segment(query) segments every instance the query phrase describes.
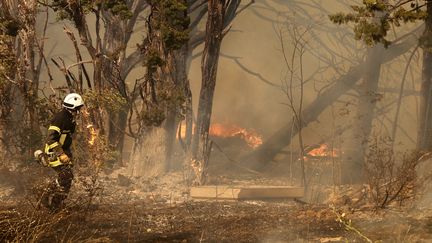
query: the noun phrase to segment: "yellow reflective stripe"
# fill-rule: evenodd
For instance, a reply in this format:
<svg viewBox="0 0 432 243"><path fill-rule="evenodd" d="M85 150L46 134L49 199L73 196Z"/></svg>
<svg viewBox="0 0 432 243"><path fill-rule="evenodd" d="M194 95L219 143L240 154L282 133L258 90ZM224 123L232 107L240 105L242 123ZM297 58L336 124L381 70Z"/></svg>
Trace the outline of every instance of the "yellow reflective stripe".
<svg viewBox="0 0 432 243"><path fill-rule="evenodd" d="M48 129L49 130L54 130L58 132L59 133L61 133L61 129L59 127L51 125Z"/></svg>
<svg viewBox="0 0 432 243"><path fill-rule="evenodd" d="M50 154L53 152L48 151L51 149L61 145L59 142L55 142L51 144L50 145L46 144L45 148L45 152L46 154Z"/></svg>
<svg viewBox="0 0 432 243"><path fill-rule="evenodd" d="M57 158L57 159L53 161L49 162L48 166L49 165L51 167L55 167L61 165L71 165L72 163L71 161L67 163L62 163L58 157Z"/></svg>
<svg viewBox="0 0 432 243"><path fill-rule="evenodd" d="M56 159L56 160L49 162L49 166L51 167L55 167L63 164L61 163L59 158Z"/></svg>
<svg viewBox="0 0 432 243"><path fill-rule="evenodd" d="M53 152L49 152L49 147L47 143L45 146L44 152L47 154L49 154Z"/></svg>
<svg viewBox="0 0 432 243"><path fill-rule="evenodd" d="M53 148L61 145L59 142L55 142L49 145L48 146L49 148Z"/></svg>
<svg viewBox="0 0 432 243"><path fill-rule="evenodd" d="M63 145L65 140L67 136L67 134L61 134L59 141L61 145Z"/></svg>

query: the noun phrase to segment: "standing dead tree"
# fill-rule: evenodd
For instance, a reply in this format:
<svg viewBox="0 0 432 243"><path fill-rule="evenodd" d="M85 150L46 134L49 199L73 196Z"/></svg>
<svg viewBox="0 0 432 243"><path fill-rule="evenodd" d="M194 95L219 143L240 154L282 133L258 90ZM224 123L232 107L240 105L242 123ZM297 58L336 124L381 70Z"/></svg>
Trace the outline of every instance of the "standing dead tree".
<svg viewBox="0 0 432 243"><path fill-rule="evenodd" d="M209 132L212 109L214 92L216 83L217 70L221 45L223 38L229 29L225 29L225 20L226 12L231 11L234 7L234 13L241 1L221 0L209 0L208 5L205 44L201 62L202 82L198 106L197 119L192 142L191 153L192 160L198 163L199 179L199 184L204 184L206 179L206 171L211 151L211 141L209 138Z"/></svg>
<svg viewBox="0 0 432 243"><path fill-rule="evenodd" d="M308 40L308 37L310 26L303 28L296 25L295 21L288 21L286 26L282 27L278 30L278 35L280 42L283 58L287 72L282 81L282 90L287 100L286 104L292 112L294 125L298 131L297 137L299 141L301 172L301 181L306 191L307 189L307 185L305 163L305 150L302 133L303 125L303 110L304 90L306 82L304 76L304 57ZM285 35L288 34L288 35L293 47L291 53L287 48L285 44Z"/></svg>

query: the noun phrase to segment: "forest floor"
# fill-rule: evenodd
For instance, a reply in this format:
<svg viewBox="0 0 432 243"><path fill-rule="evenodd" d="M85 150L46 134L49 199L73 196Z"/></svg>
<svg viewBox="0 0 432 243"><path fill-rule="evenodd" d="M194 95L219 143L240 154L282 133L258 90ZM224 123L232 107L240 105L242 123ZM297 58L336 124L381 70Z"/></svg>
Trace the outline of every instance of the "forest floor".
<svg viewBox="0 0 432 243"><path fill-rule="evenodd" d="M100 173L96 186L89 190L89 181L77 176L64 209L55 214L35 205L34 182L26 179L26 173L19 175L8 175L3 171L0 177L0 242L8 241L21 242L368 242L432 242L432 210L417 206L402 207L393 206L384 210L376 210L368 204L354 207L346 200L331 199L312 203L291 200L279 201L194 201L189 196L189 186L184 183L184 173L176 172L152 179L127 178L120 170L110 174ZM256 183L265 183L257 179ZM281 183L277 179L274 184Z"/></svg>

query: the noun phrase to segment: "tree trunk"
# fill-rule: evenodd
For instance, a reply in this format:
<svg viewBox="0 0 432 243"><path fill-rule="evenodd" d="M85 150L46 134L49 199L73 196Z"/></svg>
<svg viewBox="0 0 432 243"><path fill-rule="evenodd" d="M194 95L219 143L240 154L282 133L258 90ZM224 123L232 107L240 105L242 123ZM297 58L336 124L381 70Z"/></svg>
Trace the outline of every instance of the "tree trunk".
<svg viewBox="0 0 432 243"><path fill-rule="evenodd" d="M12 83L6 80L8 78L15 79L15 67L14 62L15 58L14 51L14 43L17 39L14 37L5 35L1 32L0 43L1 54L3 59L0 63L0 69L2 70L0 73L0 140L0 157L3 161L7 161L4 158L14 155L10 145L14 143L11 139L16 138L13 127L17 124L13 123L14 117L19 111L13 108L17 104L16 95L14 95L15 88Z"/></svg>
<svg viewBox="0 0 432 243"><path fill-rule="evenodd" d="M166 136L166 168L168 172L177 166L174 162L172 156L173 156L177 132L177 128L179 123L179 117L181 113L182 108L187 111L187 107L183 108L182 106L188 106L188 94L187 89L185 92L185 87L189 87L187 76L187 64L188 44L186 43L183 47L178 50L174 51L169 60L170 63L165 70L169 75L174 85L172 90L174 97L178 91L178 95L183 96L180 100L175 100L174 104L168 106L167 116L165 124ZM185 115L187 116L187 112Z"/></svg>
<svg viewBox="0 0 432 243"><path fill-rule="evenodd" d="M127 101L127 92L125 84L126 74L122 74L125 57L126 48L125 37L126 34L124 22L117 16L113 16L109 13L104 13L106 20L111 22L106 25L106 29L104 37L105 46L104 47L104 53L107 53L109 57L103 60L103 67L104 71L103 73L104 83L111 88L117 91L119 95ZM116 150L118 154L115 162L121 164L125 131L127 124L127 113L126 109L121 109L113 112L109 112L108 117L109 117L108 142L111 148Z"/></svg>
<svg viewBox="0 0 432 243"><path fill-rule="evenodd" d="M39 71L36 65L37 61L35 52L37 44L36 27L37 1L29 1L21 3L18 16L23 26L18 37L18 49L22 50L18 54L17 76L22 97L24 98L24 102L26 113L26 126L27 134L25 135L24 148L27 155L31 155L33 151L42 145L41 132L40 128L38 112L36 108L36 104L38 93L39 75Z"/></svg>
<svg viewBox="0 0 432 243"><path fill-rule="evenodd" d="M432 100L432 45L430 41L432 38L432 1L427 1L427 17L425 21L425 29L420 43L423 49L423 61L421 85L420 109L419 126L418 130L417 147L419 150L426 151L432 151L432 109L431 111Z"/></svg>
<svg viewBox="0 0 432 243"><path fill-rule="evenodd" d="M304 109L303 114L303 127L316 120L321 113L330 105L338 99L342 95L354 87L356 83L362 76L363 71L365 67L365 63L362 63L357 66L352 68L344 75L339 78L335 83L335 84L326 90ZM241 158L242 163L249 167L257 170L261 170L265 168L266 164L274 158L274 156L291 143L291 138L299 131L294 127L291 121L290 123L282 127L266 140L259 148L247 155ZM402 43L390 46L389 49L384 52L382 62L385 63L396 58L412 48L418 40L414 37L411 37Z"/></svg>
<svg viewBox="0 0 432 243"><path fill-rule="evenodd" d="M172 108L168 110L166 119L164 123L164 127L166 135L165 138L166 138L165 143L165 172L169 172L173 169L174 163L172 160L173 155L174 151L174 144L176 137L176 124L178 123L177 119L178 113L177 109Z"/></svg>
<svg viewBox="0 0 432 243"><path fill-rule="evenodd" d="M186 126L185 137L185 151L188 155L190 153L192 141L193 131L193 122L194 124L193 118L192 97L192 91L191 93L189 82L187 82L184 87L185 91L185 119Z"/></svg>
<svg viewBox="0 0 432 243"><path fill-rule="evenodd" d="M371 134L373 120L375 115L375 110L377 99L379 98L377 93L383 55L384 51L384 48L380 43L372 48L368 49L365 64L366 65L363 77L363 81L360 85L358 106L356 115L354 121L353 137L349 143L346 158L342 164L342 168L341 183L346 184L358 183L363 181L364 177L364 163L370 132Z"/></svg>
<svg viewBox="0 0 432 243"><path fill-rule="evenodd" d="M219 58L220 48L223 36L222 35L224 24L224 12L225 0L208 0L208 17L206 27L206 37L202 60L201 66L202 74L202 81L199 99L197 118L192 144L192 158L200 160L208 151L202 151L201 156L197 155L200 149L208 148L207 144L212 110L213 99L216 82L216 78Z"/></svg>

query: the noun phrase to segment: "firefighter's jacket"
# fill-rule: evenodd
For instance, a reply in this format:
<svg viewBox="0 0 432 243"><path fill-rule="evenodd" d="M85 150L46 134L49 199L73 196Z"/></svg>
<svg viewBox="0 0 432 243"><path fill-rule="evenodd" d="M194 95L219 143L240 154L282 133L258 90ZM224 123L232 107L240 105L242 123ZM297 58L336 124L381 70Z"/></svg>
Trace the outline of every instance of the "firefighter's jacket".
<svg viewBox="0 0 432 243"><path fill-rule="evenodd" d="M45 147L45 153L52 158L50 160L49 166L54 167L62 165L58 157L61 154L56 154L56 151L62 150L69 156L71 156L70 149L72 142L72 137L71 137L75 130L76 124L74 120L73 115L67 110L64 107L61 111L56 114L52 120L48 129L47 139Z"/></svg>

